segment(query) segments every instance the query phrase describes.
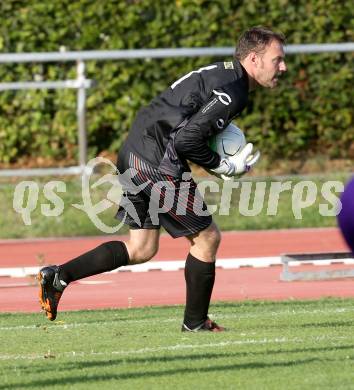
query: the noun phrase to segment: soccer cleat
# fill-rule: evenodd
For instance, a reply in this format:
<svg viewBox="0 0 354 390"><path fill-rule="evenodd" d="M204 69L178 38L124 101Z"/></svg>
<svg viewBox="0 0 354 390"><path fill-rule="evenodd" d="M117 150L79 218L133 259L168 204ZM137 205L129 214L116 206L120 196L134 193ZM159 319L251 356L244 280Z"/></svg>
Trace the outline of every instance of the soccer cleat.
<svg viewBox="0 0 354 390"><path fill-rule="evenodd" d="M48 266L41 269L38 274L37 277L39 284L40 289L39 292L39 300L42 308L46 313L47 318L52 321L56 320L57 312L57 308L62 294L65 287L61 283L59 279L59 266Z"/></svg>
<svg viewBox="0 0 354 390"><path fill-rule="evenodd" d="M184 323L182 326L182 332L196 332L203 331L220 332L225 331L225 328L218 325L213 321L208 318L204 323L196 328L192 329L188 328Z"/></svg>

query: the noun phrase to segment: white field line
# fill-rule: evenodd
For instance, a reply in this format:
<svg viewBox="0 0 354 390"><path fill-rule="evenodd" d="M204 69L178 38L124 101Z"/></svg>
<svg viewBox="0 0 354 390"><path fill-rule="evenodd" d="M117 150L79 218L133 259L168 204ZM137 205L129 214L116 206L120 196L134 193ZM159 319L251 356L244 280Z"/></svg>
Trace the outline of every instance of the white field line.
<svg viewBox="0 0 354 390"><path fill-rule="evenodd" d="M88 352L80 351L71 351L52 354L50 350L46 353L42 354L25 354L21 355L9 354L0 355L0 360L28 360L43 359L53 357L57 358L74 357L101 356L124 355L122 356L139 354L156 353L170 351L175 351L192 349L217 348L228 347L238 345L256 345L273 344L292 343L319 342L328 340L332 342L342 340L350 340L354 337L336 336L338 337L326 336L315 336L317 337L301 338L291 338L289 339L285 337L269 339L265 338L261 339L250 339L231 341L225 341L212 343L196 344L180 344L158 347L151 347L138 349L104 352L98 352L92 351Z"/></svg>
<svg viewBox="0 0 354 390"><path fill-rule="evenodd" d="M0 331L29 330L46 328L48 330L75 328L83 327L113 325L115 324L121 326L127 324L153 324L155 319L122 319L121 321L118 315L116 320L91 322L69 323L64 323L61 321L51 323L49 322L42 325L24 325L0 327ZM225 319L235 319L240 320L250 318L261 318L278 317L286 315L306 315L313 314L311 315L324 314L335 314L350 313L354 312L354 306L350 307L347 307L331 309L297 310L292 310L292 309L276 312L252 313L245 313L225 314L219 313L216 315L210 314L210 318ZM156 319L156 323L169 323L182 321L180 317L171 317L167 319Z"/></svg>
<svg viewBox="0 0 354 390"><path fill-rule="evenodd" d="M274 256L272 257L261 257L239 258L229 258L217 259L216 264L217 267L223 269L237 269L243 267L249 267L260 268L273 266L282 264L280 256ZM126 272L144 272L160 270L161 271L176 271L183 270L185 265L185 260L173 260L171 261L151 261L141 264L130 266L122 267L112 271L109 273ZM37 274L41 267L39 266L34 266L32 267L14 267L0 268L0 277L22 277L33 276ZM318 260L314 262L310 261L292 261L290 266L297 266L307 264L311 264L317 266L329 265L338 263L343 264L354 264L354 259L334 259L332 260Z"/></svg>

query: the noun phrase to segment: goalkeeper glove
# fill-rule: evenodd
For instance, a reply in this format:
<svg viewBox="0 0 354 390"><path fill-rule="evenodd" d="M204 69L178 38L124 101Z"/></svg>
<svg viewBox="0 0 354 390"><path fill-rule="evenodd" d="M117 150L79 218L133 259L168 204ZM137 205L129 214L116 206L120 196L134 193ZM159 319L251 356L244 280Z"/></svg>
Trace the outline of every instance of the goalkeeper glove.
<svg viewBox="0 0 354 390"><path fill-rule="evenodd" d="M258 161L260 156L260 152L258 151L252 155L253 147L253 143L248 143L241 151L234 155L227 158L222 158L219 166L210 170L219 175L225 180L230 180L231 177L241 175L249 171Z"/></svg>

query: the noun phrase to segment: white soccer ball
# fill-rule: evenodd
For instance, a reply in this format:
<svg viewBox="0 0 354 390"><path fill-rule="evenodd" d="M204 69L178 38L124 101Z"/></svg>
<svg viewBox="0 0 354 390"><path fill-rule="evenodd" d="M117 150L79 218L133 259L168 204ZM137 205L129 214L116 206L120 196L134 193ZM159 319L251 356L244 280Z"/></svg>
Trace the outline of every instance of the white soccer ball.
<svg viewBox="0 0 354 390"><path fill-rule="evenodd" d="M236 154L245 146L247 142L244 133L237 126L232 123L230 123L225 129L216 135L212 136L209 141L209 145L211 149L219 154L221 158L227 158L232 156Z"/></svg>

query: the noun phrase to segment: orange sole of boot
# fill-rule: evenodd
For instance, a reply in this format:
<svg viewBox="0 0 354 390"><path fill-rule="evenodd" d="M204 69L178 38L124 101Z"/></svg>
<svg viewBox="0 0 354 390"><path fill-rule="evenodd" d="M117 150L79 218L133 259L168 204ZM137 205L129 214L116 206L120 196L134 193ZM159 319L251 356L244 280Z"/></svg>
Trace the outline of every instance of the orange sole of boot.
<svg viewBox="0 0 354 390"><path fill-rule="evenodd" d="M51 321L55 320L55 318L52 314L50 306L49 300L44 298L42 285L41 280L42 282L42 277L41 273L38 273L37 278L37 279L39 286L39 302L43 311L45 311L45 313L48 319Z"/></svg>

